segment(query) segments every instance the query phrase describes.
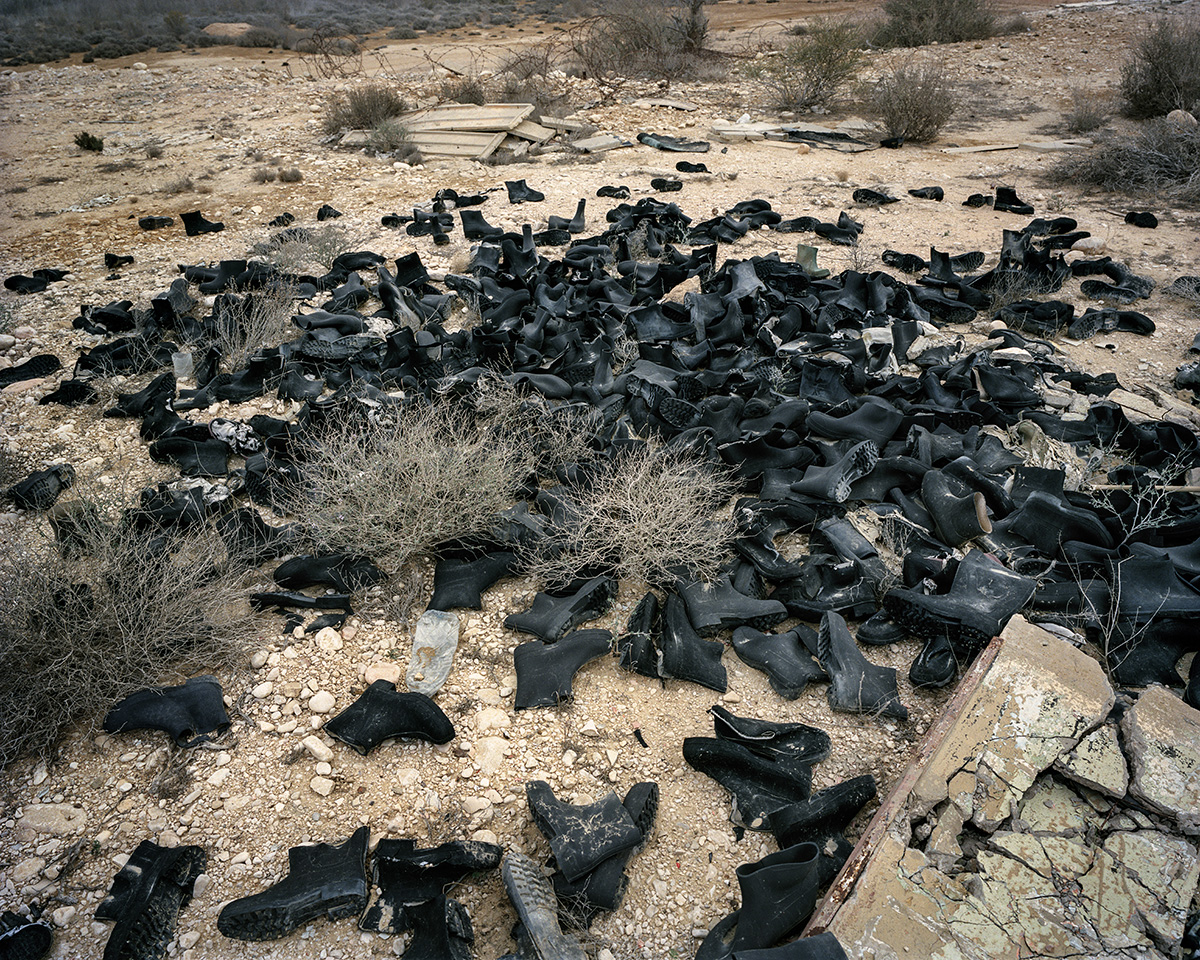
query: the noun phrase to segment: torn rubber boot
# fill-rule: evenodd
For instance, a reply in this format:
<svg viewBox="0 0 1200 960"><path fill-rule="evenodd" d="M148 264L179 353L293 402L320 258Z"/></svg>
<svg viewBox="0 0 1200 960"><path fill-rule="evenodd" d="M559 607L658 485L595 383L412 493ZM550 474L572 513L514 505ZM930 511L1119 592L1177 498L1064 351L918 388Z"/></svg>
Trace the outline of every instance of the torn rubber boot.
<svg viewBox="0 0 1200 960"><path fill-rule="evenodd" d="M273 574L274 581L285 590L299 590L313 586L330 587L340 593L352 593L369 588L385 580L387 575L368 558L339 553L322 556L307 555L294 557L277 567Z"/></svg>
<svg viewBox="0 0 1200 960"><path fill-rule="evenodd" d="M5 910L0 916L0 957L4 960L40 960L48 953L53 942L53 930L48 924L23 917L11 911Z"/></svg>
<svg viewBox="0 0 1200 960"><path fill-rule="evenodd" d="M765 633L750 627L739 627L733 631L732 645L737 656L748 665L767 674L772 689L784 699L796 700L812 681L827 679L827 675L800 639L800 631L810 629L802 626L781 634Z"/></svg>
<svg viewBox="0 0 1200 960"><path fill-rule="evenodd" d="M771 760L799 764L815 764L827 758L831 749L830 736L818 728L798 723L783 723L736 716L718 703L708 710L713 715L715 733L718 738L742 745L758 755Z"/></svg>
<svg viewBox="0 0 1200 960"><path fill-rule="evenodd" d="M656 594L648 591L638 603L630 616L625 632L615 640L619 666L643 676L655 678L659 677L658 641L661 636L661 608Z"/></svg>
<svg viewBox="0 0 1200 960"><path fill-rule="evenodd" d="M224 229L224 224L220 222L213 222L206 220L199 210L181 214L181 219L185 228L186 235L190 237L203 234L219 232Z"/></svg>
<svg viewBox="0 0 1200 960"><path fill-rule="evenodd" d="M24 362L5 369L0 370L0 390L13 384L35 379L43 379L58 371L63 366L58 357L50 354L40 354Z"/></svg>
<svg viewBox="0 0 1200 960"><path fill-rule="evenodd" d="M662 619L662 634L659 643L659 673L661 677L689 681L723 693L727 690L728 682L726 671L720 659L724 651L724 643L702 639L694 628L687 614L684 601L672 592L667 598Z"/></svg>
<svg viewBox="0 0 1200 960"><path fill-rule="evenodd" d="M161 960L174 937L178 913L191 899L195 881L205 869L206 855L202 847L189 845L167 848L146 839L141 842L115 877L107 895L97 908L95 918L101 921L116 921L103 953L104 960Z"/></svg>
<svg viewBox="0 0 1200 960"><path fill-rule="evenodd" d="M517 556L511 551L498 551L470 559L447 558L438 561L435 568L434 590L428 606L435 610L449 610L459 608L482 609L482 593L511 572Z"/></svg>
<svg viewBox="0 0 1200 960"><path fill-rule="evenodd" d="M985 496L979 492L972 492L963 497L955 493L947 476L941 470L929 470L922 479L921 495L926 508L934 520L938 536L947 546L956 547L992 531L992 525L987 513Z"/></svg>
<svg viewBox="0 0 1200 960"><path fill-rule="evenodd" d="M545 194L529 187L524 179L505 182L510 204L518 204L526 202L540 202L545 200Z"/></svg>
<svg viewBox="0 0 1200 960"><path fill-rule="evenodd" d="M879 714L894 717L901 720L907 719L908 712L899 699L894 668L877 666L866 659L858 647L844 619L838 613L828 612L822 617L817 642L817 658L831 679L827 692L827 699L833 709L845 712Z"/></svg>
<svg viewBox="0 0 1200 960"><path fill-rule="evenodd" d="M830 839L841 839L845 829L867 803L877 796L877 785L874 777L868 774L844 781L811 796L808 800L781 809L769 816L771 830L781 848L804 842L813 842L823 850Z"/></svg>
<svg viewBox="0 0 1200 960"><path fill-rule="evenodd" d="M395 738L415 738L438 744L448 743L455 735L453 724L432 699L422 693L398 692L392 682L382 679L374 681L351 705L325 724L324 730L365 756L385 740Z"/></svg>
<svg viewBox="0 0 1200 960"><path fill-rule="evenodd" d="M817 898L819 849L812 843L802 843L773 853L752 864L742 864L736 871L741 893L742 906L731 923L731 917L716 925L697 951L696 960L722 960L736 956L743 951L769 948L801 926L815 908Z"/></svg>
<svg viewBox="0 0 1200 960"><path fill-rule="evenodd" d="M700 636L707 637L724 630L746 625L764 630L786 619L787 611L782 603L772 600L762 600L749 597L734 590L727 574L723 574L712 584L695 581L679 587L679 592L686 606L688 619Z"/></svg>
<svg viewBox="0 0 1200 960"><path fill-rule="evenodd" d="M430 900L403 908L400 913L403 921L414 933L403 955L408 960L472 960L474 935L470 918L465 906L456 900L439 895Z"/></svg>
<svg viewBox="0 0 1200 960"><path fill-rule="evenodd" d="M806 424L811 432L833 439L871 440L880 449L892 438L904 417L900 410L879 397L866 396L854 411L844 416L836 417L817 411L809 414Z"/></svg>
<svg viewBox="0 0 1200 960"><path fill-rule="evenodd" d="M884 609L900 624L912 634L926 641L925 647L913 662L909 677L918 686L943 686L955 680L959 666L967 665L1003 628L1010 618L1027 604L1035 589L1035 581L1008 569L982 551L972 550L959 562L949 593L926 595L918 590L903 588L889 591L884 598Z"/></svg>
<svg viewBox="0 0 1200 960"><path fill-rule="evenodd" d="M762 949L739 950L732 954L732 960L850 960L833 932L826 931L814 936L801 938L784 945Z"/></svg>
<svg viewBox="0 0 1200 960"><path fill-rule="evenodd" d="M76 476L74 468L69 464L58 464L31 474L8 489L7 495L19 509L44 511L52 507L64 491L72 486Z"/></svg>
<svg viewBox="0 0 1200 960"><path fill-rule="evenodd" d="M659 802L659 789L657 783L645 781L632 785L622 803L641 835L639 843L602 861L594 869L572 882L559 870L552 875L551 880L562 911L577 919L582 927L588 927L599 911L613 911L619 908L628 884L625 868L630 859L646 845L654 826Z"/></svg>
<svg viewBox="0 0 1200 960"><path fill-rule="evenodd" d="M215 525L231 557L255 565L294 552L300 541L300 528L293 523L278 527L267 524L253 508L243 507L217 518Z"/></svg>
<svg viewBox="0 0 1200 960"><path fill-rule="evenodd" d="M288 852L289 872L287 876L263 892L232 901L221 910L216 926L222 934L233 939L256 941L276 939L321 916L336 920L361 914L368 900L366 862L370 828L364 825L356 830L347 840L337 844L321 843L290 848Z"/></svg>
<svg viewBox="0 0 1200 960"><path fill-rule="evenodd" d="M502 866L502 875L507 893L514 906L531 948L532 960L587 960L587 955L577 940L563 933L558 920L558 904L553 888L536 863L518 851L510 849L505 855Z"/></svg>
<svg viewBox="0 0 1200 960"><path fill-rule="evenodd" d="M878 461L878 448L871 440L865 440L854 446L836 462L827 466L812 465L807 468L802 479L792 484L793 492L841 503L850 497L852 484L870 473Z"/></svg>
<svg viewBox="0 0 1200 960"><path fill-rule="evenodd" d="M526 795L531 819L548 840L559 869L568 880L574 881L588 873L610 857L633 848L642 842L642 832L616 794L611 791L598 802L586 805L574 805L558 800L549 785L543 781L526 782Z"/></svg>
<svg viewBox="0 0 1200 960"><path fill-rule="evenodd" d="M513 709L520 710L543 706L554 706L573 698L572 684L575 673L585 665L610 652L612 639L610 631L597 629L586 629L574 632L553 643L537 640L519 644L514 648L513 655L517 684Z"/></svg>
<svg viewBox="0 0 1200 960"><path fill-rule="evenodd" d="M787 760L767 759L743 744L718 738L688 737L683 740L682 750L684 758L692 768L711 778L731 794L731 822L751 830L761 831L769 829L768 818L771 812L809 798L811 791L811 765Z"/></svg>
<svg viewBox="0 0 1200 960"><path fill-rule="evenodd" d="M1117 613L1119 619L1133 623L1145 623L1159 619L1190 619L1200 617L1200 593L1181 578L1169 555L1159 558L1135 557L1115 562L1113 577L1115 584L1114 595L1118 598Z"/></svg>
<svg viewBox="0 0 1200 960"><path fill-rule="evenodd" d="M378 897L366 911L359 923L360 929L386 933L399 933L413 924L405 924L406 908L442 896L448 886L459 882L476 872L493 870L499 866L504 848L494 844L472 841L451 841L432 848L418 849L412 839L382 839L373 853L373 880L380 890Z"/></svg>
<svg viewBox="0 0 1200 960"><path fill-rule="evenodd" d="M1048 557L1056 556L1063 541L1078 541L1109 549L1116 546L1112 536L1096 514L1084 508L1074 506L1063 499L1035 490L1029 494L1004 525L1005 529L1020 536Z"/></svg>
<svg viewBox="0 0 1200 960"><path fill-rule="evenodd" d="M528 610L507 616L503 625L508 629L532 634L547 642L557 641L579 624L596 618L604 613L611 604L616 592L616 581L607 577L597 577L576 586L569 595L556 595L546 592L539 592Z"/></svg>
<svg viewBox="0 0 1200 960"><path fill-rule="evenodd" d="M216 676L204 675L188 679L185 683L177 686L153 688L139 691L123 699L108 712L103 723L104 730L110 733L147 729L166 731L178 747L193 747L213 739L212 734L220 735L231 726L225 709L222 689Z"/></svg>

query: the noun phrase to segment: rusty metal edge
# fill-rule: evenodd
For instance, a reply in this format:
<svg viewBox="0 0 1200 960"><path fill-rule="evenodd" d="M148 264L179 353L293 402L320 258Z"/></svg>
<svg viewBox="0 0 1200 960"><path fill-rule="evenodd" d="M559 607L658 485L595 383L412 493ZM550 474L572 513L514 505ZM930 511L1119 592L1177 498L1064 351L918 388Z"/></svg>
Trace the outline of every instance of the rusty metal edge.
<svg viewBox="0 0 1200 960"><path fill-rule="evenodd" d="M905 772L875 814L823 899L817 906L803 932L802 937L814 936L826 930L854 888L892 821L904 808L912 789L937 747L941 744L995 661L1003 644L1003 639L997 635L989 644L964 675L938 721L929 729L917 748Z"/></svg>

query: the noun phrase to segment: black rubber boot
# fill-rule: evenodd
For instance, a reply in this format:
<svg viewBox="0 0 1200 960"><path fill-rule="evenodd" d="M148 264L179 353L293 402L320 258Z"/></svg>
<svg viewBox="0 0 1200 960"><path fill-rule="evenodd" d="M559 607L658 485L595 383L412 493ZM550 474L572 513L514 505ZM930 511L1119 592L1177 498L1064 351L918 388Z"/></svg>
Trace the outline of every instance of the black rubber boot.
<svg viewBox="0 0 1200 960"><path fill-rule="evenodd" d="M407 839L382 839L373 853L373 880L380 889L380 895L359 921L360 929L388 933L398 933L407 928L404 924L404 909L443 895L447 887L463 880L475 872L496 869L500 863L504 848L494 844L472 841L451 841L432 848L418 849L414 840Z"/></svg>
<svg viewBox="0 0 1200 960"><path fill-rule="evenodd" d="M577 940L563 933L558 920L558 904L553 888L536 863L517 850L510 849L505 855L502 867L502 873L506 890L516 910L520 924L529 942L531 952L525 955L541 960L587 960L587 955Z"/></svg>
<svg viewBox="0 0 1200 960"><path fill-rule="evenodd" d="M711 585L696 581L680 586L679 591L686 606L688 618L700 636L707 637L722 631L746 625L765 630L787 618L787 611L782 603L772 600L761 600L746 596L734 590L727 575L722 575Z"/></svg>
<svg viewBox="0 0 1200 960"><path fill-rule="evenodd" d="M878 447L882 447L892 438L905 416L886 400L868 395L853 412L837 418L818 411L810 413L807 419L807 427L816 434L834 439L870 440Z"/></svg>
<svg viewBox="0 0 1200 960"><path fill-rule="evenodd" d="M823 848L829 839L839 837L864 806L877 796L877 785L874 777L868 774L847 780L813 795L807 800L776 811L770 818L771 829L781 848L804 842L812 842Z"/></svg>
<svg viewBox="0 0 1200 960"><path fill-rule="evenodd" d="M921 492L923 502L935 522L937 535L947 546L956 547L992 531L992 525L986 511L986 501L982 493L974 492L962 497L955 493L946 475L941 470L929 470L923 478Z"/></svg>
<svg viewBox="0 0 1200 960"><path fill-rule="evenodd" d="M889 195L885 192L876 191L868 188L858 188L853 191L852 198L853 202L868 206L881 206L899 202L901 198Z"/></svg>
<svg viewBox="0 0 1200 960"><path fill-rule="evenodd" d="M328 204L323 204L318 210L316 216L318 222L323 222L327 220L339 218L344 214Z"/></svg>
<svg viewBox="0 0 1200 960"><path fill-rule="evenodd" d="M625 633L617 638L616 649L619 664L622 668L646 677L659 678L658 648L661 635L661 608L656 594L648 591L639 602L630 616Z"/></svg>
<svg viewBox="0 0 1200 960"><path fill-rule="evenodd" d="M516 555L509 551L496 551L471 559L443 559L436 562L433 594L428 605L429 609L449 611L457 608L482 609L482 593L511 572L515 564Z"/></svg>
<svg viewBox="0 0 1200 960"><path fill-rule="evenodd" d="M939 202L944 199L944 191L942 187L936 185L919 188L909 190L908 193L912 196L919 199L933 200Z"/></svg>
<svg viewBox="0 0 1200 960"><path fill-rule="evenodd" d="M139 228L146 231L151 231L165 228L171 226L174 221L172 217L166 216L145 216L138 219Z"/></svg>
<svg viewBox="0 0 1200 960"><path fill-rule="evenodd" d="M1200 616L1200 592L1181 579L1169 555L1158 558L1134 557L1116 562L1113 577L1115 584L1114 592L1118 599L1117 614L1121 620L1142 624L1161 619L1185 619Z"/></svg>
<svg viewBox="0 0 1200 960"><path fill-rule="evenodd" d="M333 920L360 915L366 906L368 894L366 862L370 828L364 825L346 840L338 844L321 843L313 845L292 847L288 850L289 872L286 877L261 893L235 900L225 906L218 915L217 926L222 934L233 939L257 941L276 939L323 915Z"/></svg>
<svg viewBox="0 0 1200 960"><path fill-rule="evenodd" d="M683 600L672 592L667 598L662 619L663 630L660 642L659 675L664 678L670 678L693 682L723 694L727 689L728 683L726 671L720 659L724 651L724 643L705 640L698 635L688 617Z"/></svg>
<svg viewBox="0 0 1200 960"><path fill-rule="evenodd" d="M213 439L199 441L177 436L168 436L149 444L149 455L155 462L175 465L184 476L212 478L227 476L229 449L224 442Z"/></svg>
<svg viewBox="0 0 1200 960"><path fill-rule="evenodd" d="M447 743L455 737L454 726L439 706L425 694L398 691L391 682L381 679L373 682L355 702L325 724L324 730L365 756L383 741L392 738L415 738L438 744Z"/></svg>
<svg viewBox="0 0 1200 960"><path fill-rule="evenodd" d="M1029 494L1004 525L1007 530L1020 536L1048 557L1056 556L1063 541L1079 541L1109 550L1116 545L1112 536L1095 513L1040 491L1035 490Z"/></svg>
<svg viewBox="0 0 1200 960"><path fill-rule="evenodd" d="M186 235L190 237L203 234L219 232L224 229L224 224L220 222L212 222L205 219L200 210L181 214L181 219L185 227Z"/></svg>
<svg viewBox="0 0 1200 960"><path fill-rule="evenodd" d="M833 932L825 931L814 936L798 939L784 945L762 949L741 949L733 953L732 960L850 960Z"/></svg>
<svg viewBox="0 0 1200 960"><path fill-rule="evenodd" d="M1030 205L1019 199L1013 187L999 186L996 191L993 209L1002 212L1009 212L1029 216L1034 213L1034 208Z"/></svg>
<svg viewBox="0 0 1200 960"><path fill-rule="evenodd" d="M225 260L219 262L216 274L211 279L201 282L198 286L201 293L208 294L219 294L233 285L234 281L246 271L247 265L247 260Z"/></svg>
<svg viewBox="0 0 1200 960"><path fill-rule="evenodd" d="M64 491L72 486L76 477L74 468L69 464L58 464L43 470L34 472L8 489L7 495L19 509L43 511L52 507Z"/></svg>
<svg viewBox="0 0 1200 960"><path fill-rule="evenodd" d="M540 202L545 200L544 193L530 188L524 179L505 183L508 194L509 202L513 204L518 204L526 202Z"/></svg>
<svg viewBox="0 0 1200 960"><path fill-rule="evenodd" d="M630 813L617 796L611 791L598 802L587 805L574 805L558 800L549 785L543 781L526 782L526 795L531 818L549 842L558 868L568 881L576 881L593 870L608 858L632 849L642 843L643 835Z"/></svg>
<svg viewBox="0 0 1200 960"><path fill-rule="evenodd" d="M574 235L582 233L586 226L585 210L586 204L586 198L581 198L578 202L574 216L569 219L554 215L548 216L548 230L566 230L569 234Z"/></svg>
<svg viewBox="0 0 1200 960"><path fill-rule="evenodd" d="M811 790L811 764L772 760L758 755L742 744L717 738L689 737L684 739L682 749L684 759L696 770L714 780L729 792L732 798L731 822L748 829L760 831L769 829L767 817L774 811L808 798Z"/></svg>
<svg viewBox="0 0 1200 960"><path fill-rule="evenodd" d="M823 730L800 723L782 723L737 716L717 703L710 710L714 720L714 729L718 738L745 746L754 753L770 760L800 764L815 764L827 758L831 749L831 740Z"/></svg>
<svg viewBox="0 0 1200 960"><path fill-rule="evenodd" d="M840 503L844 502L850 497L852 484L871 472L878 461L878 448L871 440L865 440L851 448L840 460L828 466L808 466L802 480L792 484L792 492Z"/></svg>
<svg viewBox="0 0 1200 960"><path fill-rule="evenodd" d="M823 615L818 633L817 658L832 680L827 690L827 699L833 709L845 712L879 714L894 717L901 720L907 719L908 712L898 698L895 668L877 666L869 662L859 649L843 618L837 613L830 612Z"/></svg>
<svg viewBox="0 0 1200 960"><path fill-rule="evenodd" d="M628 884L625 867L631 857L644 848L654 827L659 803L659 786L649 780L632 785L622 802L641 835L641 840L636 846L618 853L601 862L592 870L575 881L569 881L561 871L557 871L550 877L562 911L581 927L588 927L599 911L613 911L619 908Z"/></svg>
<svg viewBox="0 0 1200 960"><path fill-rule="evenodd" d="M575 586L570 594L565 596L539 592L528 610L507 616L504 626L508 629L532 634L547 642L557 641L579 624L599 617L609 608L616 593L616 581L606 577L597 577Z"/></svg>
<svg viewBox="0 0 1200 960"><path fill-rule="evenodd" d="M461 210L459 211L465 238L469 240L478 240L501 237L505 232L502 228L493 226L486 221L481 212L474 210Z"/></svg>
<svg viewBox="0 0 1200 960"><path fill-rule="evenodd" d="M256 564L295 552L300 540L300 531L297 525L291 523L277 528L267 524L253 508L243 507L217 518L216 526L230 556L251 564Z"/></svg>
<svg viewBox="0 0 1200 960"><path fill-rule="evenodd" d="M108 712L103 723L104 731L112 733L144 729L162 730L168 733L178 747L192 747L211 740L214 733L219 735L231 726L225 709L222 689L216 676L202 675L190 679L178 686L153 688L139 691L123 699Z"/></svg>
<svg viewBox="0 0 1200 960"><path fill-rule="evenodd" d="M796 700L812 681L827 679L827 675L800 639L800 632L811 628L799 626L783 634L765 633L750 627L739 627L733 632L732 645L737 656L749 666L767 673L771 687L780 696L789 700Z"/></svg>
<svg viewBox="0 0 1200 960"><path fill-rule="evenodd" d="M53 941L52 928L45 923L27 919L6 909L0 916L0 957L4 960L40 960L48 953Z"/></svg>
<svg viewBox="0 0 1200 960"><path fill-rule="evenodd" d="M578 630L553 643L537 640L519 644L514 648L513 655L517 684L513 709L519 710L542 706L555 706L573 698L572 686L574 675L585 665L607 654L611 648L612 639L610 631L598 629Z"/></svg>
<svg viewBox="0 0 1200 960"><path fill-rule="evenodd" d="M115 877L109 893L96 910L95 919L102 921L116 921L103 954L104 960L158 960L165 955L168 944L174 939L178 912L190 901L196 878L205 871L206 855L202 847L191 845L166 848L146 839L141 842Z"/></svg>
<svg viewBox="0 0 1200 960"><path fill-rule="evenodd" d="M386 579L386 574L367 558L338 553L321 556L301 555L286 561L274 570L273 577L278 585L287 590L299 590L313 586L331 587L339 593L351 593L369 588Z"/></svg>

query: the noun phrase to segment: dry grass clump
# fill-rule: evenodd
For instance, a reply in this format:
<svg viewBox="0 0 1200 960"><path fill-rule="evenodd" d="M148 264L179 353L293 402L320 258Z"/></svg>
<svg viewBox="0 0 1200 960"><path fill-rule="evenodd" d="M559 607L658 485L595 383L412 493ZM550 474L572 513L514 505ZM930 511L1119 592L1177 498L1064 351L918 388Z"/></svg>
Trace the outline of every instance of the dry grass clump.
<svg viewBox="0 0 1200 960"><path fill-rule="evenodd" d="M119 521L109 525L91 503L74 501L73 547L65 558L51 539L27 530L13 539L0 555L0 768L26 754L49 752L73 722L95 723L121 698L138 689L236 665L242 660L255 622L240 584L213 568L214 557L222 556L221 542L210 533L145 533Z"/></svg>
<svg viewBox="0 0 1200 960"><path fill-rule="evenodd" d="M862 34L860 26L846 19L821 20L809 25L804 35L788 43L780 53L755 66L748 74L766 87L775 106L781 110L800 111L831 106L856 75L862 60Z"/></svg>
<svg viewBox="0 0 1200 960"><path fill-rule="evenodd" d="M656 585L671 584L680 573L694 579L712 580L728 555L734 533L731 521L711 519L712 511L727 502L736 490L729 475L685 453L646 446L618 455L612 462L596 466L588 481L560 487L570 506L559 521L550 520L548 542L528 561L532 572L553 584L564 584L583 574L603 570L634 583Z"/></svg>
<svg viewBox="0 0 1200 960"><path fill-rule="evenodd" d="M1123 111L1127 116L1140 119L1165 115L1175 109L1194 111L1200 107L1200 14L1193 13L1185 16L1160 17L1135 40L1126 63L1122 66L1121 92L1124 102Z"/></svg>
<svg viewBox="0 0 1200 960"><path fill-rule="evenodd" d="M708 21L703 9L704 0L612 0L603 5L603 11L585 21L569 35L568 56L575 70L586 76L600 78L616 75L680 79L696 75L705 67L703 53L708 34Z"/></svg>
<svg viewBox="0 0 1200 960"><path fill-rule="evenodd" d="M372 130L367 141L367 148L377 153L389 154L404 162L415 163L422 162L423 156L412 140L411 133L405 125L395 119L384 121Z"/></svg>
<svg viewBox="0 0 1200 960"><path fill-rule="evenodd" d="M1067 156L1051 169L1050 178L1057 182L1097 186L1107 190L1139 194L1154 194L1179 202L1200 203L1200 128L1186 126L1162 118L1150 121L1132 136L1109 136L1091 149Z"/></svg>
<svg viewBox="0 0 1200 960"><path fill-rule="evenodd" d="M933 42L951 43L988 38L999 32L996 17L986 0L884 0L881 7L884 18L872 41L880 46L903 47L922 46Z"/></svg>
<svg viewBox="0 0 1200 960"><path fill-rule="evenodd" d="M316 271L320 273L328 272L337 256L361 247L361 238L339 224L323 223L315 226L283 231L267 241L254 245L251 251L254 255L263 258L283 273L300 274ZM292 312L289 306L289 320Z"/></svg>
<svg viewBox="0 0 1200 960"><path fill-rule="evenodd" d="M265 347L273 347L300 333L293 323L295 289L288 284L280 283L238 297L234 296L222 299L217 314L218 335L215 341L231 370L241 369L250 357Z"/></svg>
<svg viewBox="0 0 1200 960"><path fill-rule="evenodd" d="M323 131L330 136L347 129L362 130L373 130L385 121L400 115L408 109L408 104L392 87L379 83L371 83L342 92L332 94L326 102L322 123Z"/></svg>
<svg viewBox="0 0 1200 960"><path fill-rule="evenodd" d="M944 126L954 116L960 101L959 87L945 63L940 61L906 61L877 79L866 98L871 111L881 119L889 137L902 137L910 143L927 143L935 140Z"/></svg>
<svg viewBox="0 0 1200 960"><path fill-rule="evenodd" d="M1063 125L1068 133L1076 135L1090 133L1105 126L1111 117L1111 100L1105 95L1097 91L1076 88L1071 91L1071 108L1063 115Z"/></svg>
<svg viewBox="0 0 1200 960"><path fill-rule="evenodd" d="M497 514L512 506L516 493L538 469L546 470L552 462L578 453L583 444L583 432L549 415L545 405L535 400L522 401L508 384L488 378L471 396L430 406L397 406L364 416L323 438L310 454L308 491L293 512L304 517L309 534L319 547L370 556L393 573L445 541L483 534Z"/></svg>

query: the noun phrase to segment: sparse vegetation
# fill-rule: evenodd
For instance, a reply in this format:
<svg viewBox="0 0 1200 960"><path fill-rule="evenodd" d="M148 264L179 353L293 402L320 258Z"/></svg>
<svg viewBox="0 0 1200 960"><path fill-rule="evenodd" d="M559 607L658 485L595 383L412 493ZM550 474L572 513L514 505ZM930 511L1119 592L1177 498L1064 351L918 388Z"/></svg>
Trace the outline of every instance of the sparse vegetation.
<svg viewBox="0 0 1200 960"><path fill-rule="evenodd" d="M1162 16L1134 40L1127 61L1122 68L1121 89L1124 113L1129 117L1141 119L1164 115L1175 109L1194 111L1200 107L1200 14L1193 13L1186 16Z"/></svg>
<svg viewBox="0 0 1200 960"><path fill-rule="evenodd" d="M389 154L404 162L417 163L423 159L418 149L412 141L409 131L403 124L395 120L387 120L375 127L368 137L367 148L379 154Z"/></svg>
<svg viewBox="0 0 1200 960"><path fill-rule="evenodd" d="M1166 196L1176 201L1200 203L1200 127L1180 125L1163 118L1150 121L1132 136L1114 135L1101 139L1093 148L1067 156L1052 168L1049 175L1054 182L1096 186L1107 190Z"/></svg>
<svg viewBox="0 0 1200 960"><path fill-rule="evenodd" d="M819 21L810 25L805 35L789 42L782 51L748 72L766 87L775 106L780 110L805 111L815 108L827 108L834 103L857 74L862 58L862 36L859 26L846 19Z"/></svg>
<svg viewBox="0 0 1200 960"><path fill-rule="evenodd" d="M74 142L81 150L93 152L102 152L104 145L103 138L94 135L86 131L81 131L75 135Z"/></svg>
<svg viewBox="0 0 1200 960"><path fill-rule="evenodd" d="M695 75L704 66L701 57L708 35L708 21L703 9L703 0L615 0L604 5L603 12L585 21L570 37L568 55L573 68L585 76L601 78L617 75L680 79Z"/></svg>
<svg viewBox="0 0 1200 960"><path fill-rule="evenodd" d="M262 348L276 346L298 332L290 320L295 312L294 289L285 284L278 284L259 291L248 293L237 299L223 301L224 305L217 317L218 335L216 342L231 370L242 369L248 359Z"/></svg>
<svg viewBox="0 0 1200 960"><path fill-rule="evenodd" d="M290 167L279 170L278 178L280 182L289 183L295 183L303 181L303 174L297 167Z"/></svg>
<svg viewBox="0 0 1200 960"><path fill-rule="evenodd" d="M164 152L164 147L162 143L156 140L153 140L146 143L144 147L145 156L149 159L158 159L162 157Z"/></svg>
<svg viewBox="0 0 1200 960"><path fill-rule="evenodd" d="M277 175L276 171L268 167L257 167L251 174L252 181L256 183L265 183L272 182L276 179Z"/></svg>
<svg viewBox="0 0 1200 960"><path fill-rule="evenodd" d="M408 109L408 105L395 89L382 83L369 83L342 93L333 93L326 102L322 125L324 132L330 135L349 129L373 130L383 123L403 113Z"/></svg>
<svg viewBox="0 0 1200 960"><path fill-rule="evenodd" d="M252 254L263 258L284 273L325 272L329 270L334 259L341 254L360 247L359 238L352 236L347 229L339 224L324 223L299 230L285 231L269 241L257 244L252 249Z"/></svg>
<svg viewBox="0 0 1200 960"><path fill-rule="evenodd" d="M440 85L440 96L444 101L466 104L475 104L479 105L488 102L488 93L481 78L473 73L460 76L448 78Z"/></svg>
<svg viewBox="0 0 1200 960"><path fill-rule="evenodd" d="M213 558L221 556L221 542L208 533L142 532L129 523L104 516L94 503L76 501L71 558L63 558L51 539L27 530L11 540L0 559L0 767L26 753L49 753L72 722L96 723L118 699L144 686L180 681L190 674L237 666L254 622L239 581L214 569Z"/></svg>
<svg viewBox="0 0 1200 960"><path fill-rule="evenodd" d="M889 137L903 137L907 143L927 143L935 140L944 126L955 115L960 99L958 86L944 61L915 61L909 60L884 73L872 86L867 96L867 101L873 113L880 118Z"/></svg>
<svg viewBox="0 0 1200 960"><path fill-rule="evenodd" d="M712 580L729 551L733 533L731 522L711 519L711 512L731 498L735 489L728 475L715 471L713 466L682 453L646 446L616 456L611 462L595 466L585 482L564 485L561 490L568 505L560 522L551 521L547 543L530 561L532 572L553 584L565 584L586 571L604 570L635 584L670 585L682 571L697 579Z"/></svg>
<svg viewBox="0 0 1200 960"><path fill-rule="evenodd" d="M1111 114L1109 98L1098 92L1079 88L1071 90L1071 106L1063 118L1063 124L1068 133L1076 135L1090 133L1105 126L1109 121Z"/></svg>
<svg viewBox="0 0 1200 960"><path fill-rule="evenodd" d="M195 191L195 183L190 177L185 176L170 181L163 185L160 192L171 195L176 195Z"/></svg>
<svg viewBox="0 0 1200 960"><path fill-rule="evenodd" d="M997 32L996 16L985 0L884 0L882 7L884 19L873 38L874 43L881 46L904 47L922 46L933 42L951 43L988 38Z"/></svg>

